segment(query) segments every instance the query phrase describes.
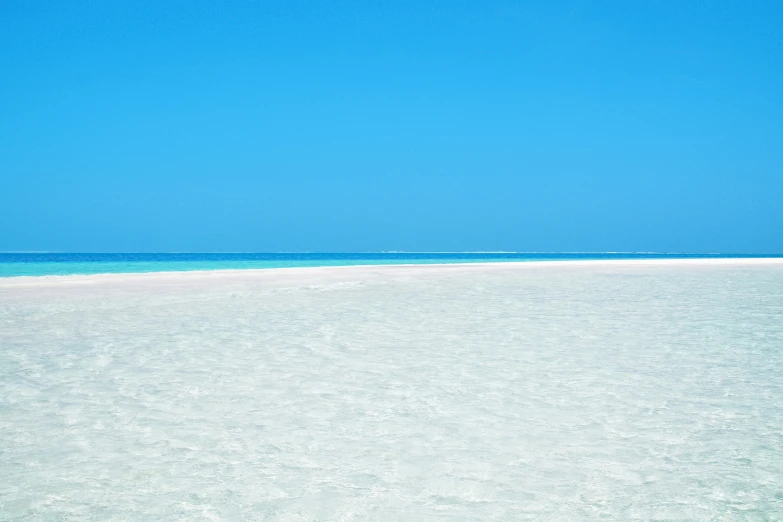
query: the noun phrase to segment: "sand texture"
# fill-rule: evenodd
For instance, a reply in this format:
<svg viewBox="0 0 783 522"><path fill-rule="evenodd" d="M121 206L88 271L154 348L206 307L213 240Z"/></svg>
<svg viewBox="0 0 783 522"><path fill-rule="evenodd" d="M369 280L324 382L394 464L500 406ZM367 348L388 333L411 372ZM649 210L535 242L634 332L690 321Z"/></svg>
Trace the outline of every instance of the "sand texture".
<svg viewBox="0 0 783 522"><path fill-rule="evenodd" d="M0 279L0 520L477 520L775 520L783 519L783 260L743 260L506 263L486 265L393 266Z"/></svg>

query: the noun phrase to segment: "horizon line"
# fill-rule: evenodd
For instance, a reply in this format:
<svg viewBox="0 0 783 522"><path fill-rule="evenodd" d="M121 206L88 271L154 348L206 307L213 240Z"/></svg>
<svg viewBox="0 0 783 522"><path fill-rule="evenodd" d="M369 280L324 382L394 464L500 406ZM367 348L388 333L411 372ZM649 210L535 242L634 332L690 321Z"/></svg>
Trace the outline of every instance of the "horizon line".
<svg viewBox="0 0 783 522"><path fill-rule="evenodd" d="M758 252L740 252L736 251L724 252L674 251L507 251L503 250L453 251L412 251L396 250L374 251L58 251L11 250L7 251L0 251L0 254L112 254L120 255L125 254L538 254L626 254L669 255L783 255L783 252L762 253Z"/></svg>

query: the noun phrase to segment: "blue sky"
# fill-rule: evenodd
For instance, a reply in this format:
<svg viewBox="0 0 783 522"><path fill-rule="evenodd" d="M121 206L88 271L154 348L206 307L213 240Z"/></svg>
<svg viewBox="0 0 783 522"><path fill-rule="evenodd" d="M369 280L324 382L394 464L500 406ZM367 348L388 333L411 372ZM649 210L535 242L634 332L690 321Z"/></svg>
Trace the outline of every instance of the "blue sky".
<svg viewBox="0 0 783 522"><path fill-rule="evenodd" d="M40 1L4 0L0 12L0 250L105 251L340 251L417 250L783 252L783 1L581 1L208 2L199 0L146 2Z"/></svg>

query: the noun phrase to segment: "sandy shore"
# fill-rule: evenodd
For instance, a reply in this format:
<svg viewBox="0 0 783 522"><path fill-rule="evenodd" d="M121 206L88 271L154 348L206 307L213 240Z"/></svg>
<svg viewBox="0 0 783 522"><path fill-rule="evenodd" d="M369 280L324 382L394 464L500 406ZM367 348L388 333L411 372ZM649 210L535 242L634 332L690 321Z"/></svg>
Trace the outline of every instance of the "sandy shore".
<svg viewBox="0 0 783 522"><path fill-rule="evenodd" d="M215 520L767 520L783 519L783 351L783 259L687 259L360 266L6 278L0 287L0 519Z"/></svg>
<svg viewBox="0 0 783 522"><path fill-rule="evenodd" d="M197 283L229 281L233 282L248 281L264 281L331 280L349 277L417 275L435 271L442 273L466 273L575 268L608 269L636 269L689 267L694 268L727 267L783 267L783 257L777 258L736 258L583 260L510 262L426 264L364 265L251 269L234 269L92 274L84 275L30 276L0 277L0 288L60 285L76 285L106 283L149 284L185 283L190 281Z"/></svg>

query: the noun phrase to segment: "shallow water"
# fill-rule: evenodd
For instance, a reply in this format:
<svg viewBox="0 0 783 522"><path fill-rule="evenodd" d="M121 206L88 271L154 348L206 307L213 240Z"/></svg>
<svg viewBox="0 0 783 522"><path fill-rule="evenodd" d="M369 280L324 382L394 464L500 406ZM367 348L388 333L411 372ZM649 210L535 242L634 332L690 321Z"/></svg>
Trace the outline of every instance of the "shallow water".
<svg viewBox="0 0 783 522"><path fill-rule="evenodd" d="M0 277L117 273L136 273L207 270L286 268L297 267L469 263L569 260L684 259L769 258L782 257L778 254L687 254L665 253L531 253L497 252L433 253L417 252L321 253L6 253L0 252Z"/></svg>
<svg viewBox="0 0 783 522"><path fill-rule="evenodd" d="M580 520L604 517L617 520L779 520L783 512L783 265L759 266L592 266L352 269L252 275L89 280L0 287L0 520L114 519L333 520Z"/></svg>

